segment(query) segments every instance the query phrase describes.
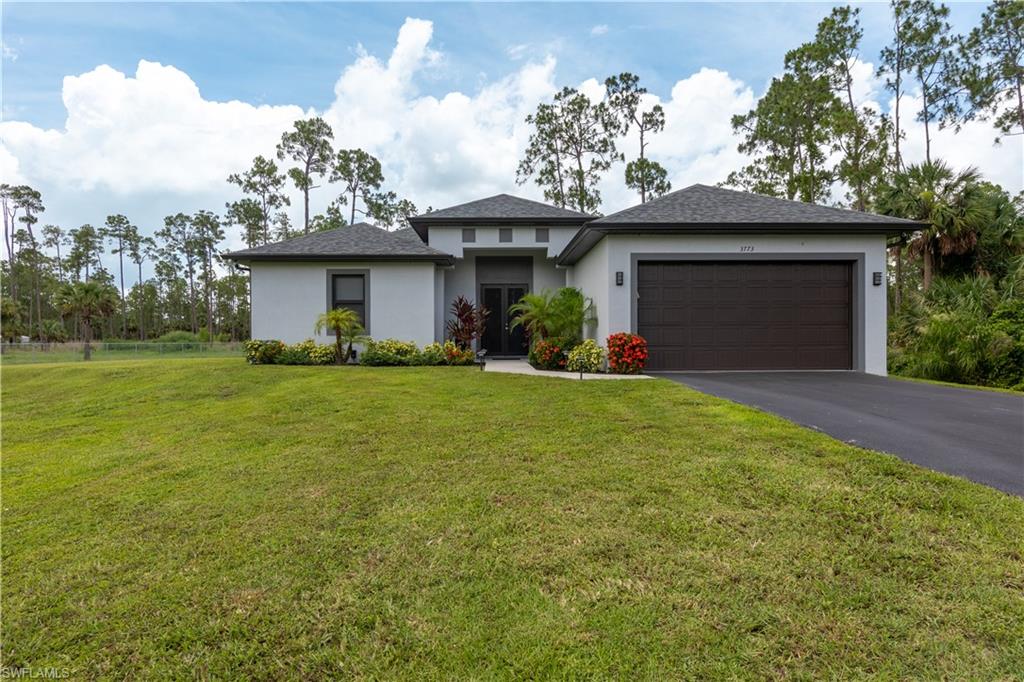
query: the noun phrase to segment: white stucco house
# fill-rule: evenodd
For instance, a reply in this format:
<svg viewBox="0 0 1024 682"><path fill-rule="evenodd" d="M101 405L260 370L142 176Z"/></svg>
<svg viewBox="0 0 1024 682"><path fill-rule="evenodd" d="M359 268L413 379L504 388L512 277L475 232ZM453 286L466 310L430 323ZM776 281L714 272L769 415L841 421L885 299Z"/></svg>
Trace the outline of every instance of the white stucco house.
<svg viewBox="0 0 1024 682"><path fill-rule="evenodd" d="M650 370L731 370L834 369L886 374L886 236L918 230L918 223L897 218L779 199L697 184L637 206L600 218L504 194L410 217L411 228L390 232L362 223L225 255L251 271L252 337L297 342L312 336L315 317L334 305L358 310L371 336L427 343L443 340L450 304L459 294L486 306L491 312L482 344L490 357L526 355L527 349L521 330L509 330L507 308L526 292L575 286L595 302L597 324L585 334L601 343L612 332L629 331L647 338Z"/></svg>

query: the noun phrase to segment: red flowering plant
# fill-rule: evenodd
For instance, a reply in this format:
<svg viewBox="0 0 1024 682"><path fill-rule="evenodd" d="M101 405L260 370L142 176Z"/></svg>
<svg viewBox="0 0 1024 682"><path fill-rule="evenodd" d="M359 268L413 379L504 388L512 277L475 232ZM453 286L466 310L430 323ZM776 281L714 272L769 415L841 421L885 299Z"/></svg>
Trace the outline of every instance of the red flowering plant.
<svg viewBox="0 0 1024 682"><path fill-rule="evenodd" d="M633 334L623 332L613 334L607 337L608 361L609 369L612 373L625 374L638 374L644 369L648 355L647 343L644 338Z"/></svg>
<svg viewBox="0 0 1024 682"><path fill-rule="evenodd" d="M541 370L564 370L567 362L568 352L572 348L572 344L569 340L559 337L553 337L548 339L539 339L532 346L528 358L531 365Z"/></svg>

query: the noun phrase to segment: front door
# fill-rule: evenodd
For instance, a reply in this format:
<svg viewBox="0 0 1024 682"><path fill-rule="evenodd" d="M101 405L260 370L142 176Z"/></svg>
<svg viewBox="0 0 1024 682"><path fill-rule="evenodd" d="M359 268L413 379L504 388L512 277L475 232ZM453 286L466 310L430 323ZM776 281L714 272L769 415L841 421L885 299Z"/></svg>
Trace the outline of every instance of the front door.
<svg viewBox="0 0 1024 682"><path fill-rule="evenodd" d="M513 316L509 314L509 307L518 302L528 292L528 286L520 284L482 284L480 299L489 312L483 336L481 340L481 347L487 350L489 357L502 356L525 356L529 350L524 329L520 326L510 330L510 321Z"/></svg>

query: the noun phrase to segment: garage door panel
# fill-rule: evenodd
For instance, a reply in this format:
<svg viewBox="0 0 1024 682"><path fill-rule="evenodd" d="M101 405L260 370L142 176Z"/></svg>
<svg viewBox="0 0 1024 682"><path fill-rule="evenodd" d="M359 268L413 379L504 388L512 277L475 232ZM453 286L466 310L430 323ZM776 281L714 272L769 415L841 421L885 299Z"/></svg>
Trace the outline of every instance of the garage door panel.
<svg viewBox="0 0 1024 682"><path fill-rule="evenodd" d="M641 262L638 267L638 332L648 340L650 369L848 369L852 366L851 311L851 264L839 262Z"/></svg>

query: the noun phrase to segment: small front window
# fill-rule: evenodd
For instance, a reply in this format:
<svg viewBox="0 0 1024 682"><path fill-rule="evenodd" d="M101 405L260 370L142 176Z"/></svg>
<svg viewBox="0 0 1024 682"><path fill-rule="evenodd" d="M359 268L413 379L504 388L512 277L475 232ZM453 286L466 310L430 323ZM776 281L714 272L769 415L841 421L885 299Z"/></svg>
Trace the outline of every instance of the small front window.
<svg viewBox="0 0 1024 682"><path fill-rule="evenodd" d="M356 275L346 274L344 275L334 275L332 281L332 305L333 309L344 308L352 310L358 314L361 324L366 327L365 276L361 274Z"/></svg>
<svg viewBox="0 0 1024 682"><path fill-rule="evenodd" d="M499 228L499 243L511 243L513 240L513 232L512 228Z"/></svg>
<svg viewBox="0 0 1024 682"><path fill-rule="evenodd" d="M462 231L462 243L474 243L476 240L476 232L474 228L464 228Z"/></svg>
<svg viewBox="0 0 1024 682"><path fill-rule="evenodd" d="M536 228L535 238L536 242L541 243L549 243L549 228Z"/></svg>

